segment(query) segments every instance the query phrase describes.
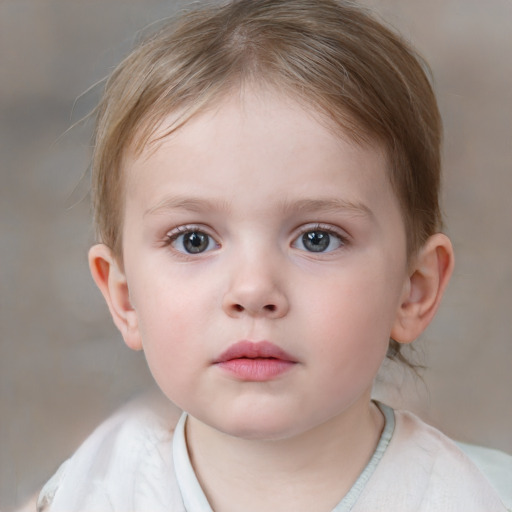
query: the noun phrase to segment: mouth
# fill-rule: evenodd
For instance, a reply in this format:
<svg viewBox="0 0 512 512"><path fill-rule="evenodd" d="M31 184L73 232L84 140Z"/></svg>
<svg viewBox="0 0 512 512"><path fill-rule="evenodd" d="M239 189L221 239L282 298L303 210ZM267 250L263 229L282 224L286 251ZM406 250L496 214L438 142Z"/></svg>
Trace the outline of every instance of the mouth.
<svg viewBox="0 0 512 512"><path fill-rule="evenodd" d="M292 369L298 363L294 358L279 347L268 341L253 342L247 341L241 341L232 345L215 360L214 364L231 376L239 380L246 381L261 382L271 380L276 378Z"/></svg>

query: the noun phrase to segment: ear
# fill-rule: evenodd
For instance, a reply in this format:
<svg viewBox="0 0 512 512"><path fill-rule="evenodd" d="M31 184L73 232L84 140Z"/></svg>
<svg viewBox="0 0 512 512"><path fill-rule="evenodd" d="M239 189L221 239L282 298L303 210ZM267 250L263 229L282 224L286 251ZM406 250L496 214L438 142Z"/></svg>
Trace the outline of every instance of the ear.
<svg viewBox="0 0 512 512"><path fill-rule="evenodd" d="M89 264L92 276L96 284L102 293L106 301L115 324L120 331L126 344L134 350L142 350L142 343L138 327L138 321L136 312L130 301L129 291L126 276L110 248L103 244L99 244L93 246L89 251Z"/></svg>
<svg viewBox="0 0 512 512"><path fill-rule="evenodd" d="M404 286L403 296L390 337L400 343L409 343L415 340L426 328L434 316L440 303L445 289L448 283L454 267L454 257L452 245L448 237L441 233L437 233L429 238L417 255L410 271L410 276Z"/></svg>

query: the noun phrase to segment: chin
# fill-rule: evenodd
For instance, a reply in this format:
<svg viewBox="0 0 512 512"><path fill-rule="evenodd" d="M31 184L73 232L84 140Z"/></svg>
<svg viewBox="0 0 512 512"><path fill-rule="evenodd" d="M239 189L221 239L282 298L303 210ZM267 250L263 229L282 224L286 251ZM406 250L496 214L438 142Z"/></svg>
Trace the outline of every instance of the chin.
<svg viewBox="0 0 512 512"><path fill-rule="evenodd" d="M247 440L276 441L290 438L300 434L301 430L296 416L287 417L280 414L256 414L252 413L230 418L225 416L218 422L209 425L227 435L241 439Z"/></svg>

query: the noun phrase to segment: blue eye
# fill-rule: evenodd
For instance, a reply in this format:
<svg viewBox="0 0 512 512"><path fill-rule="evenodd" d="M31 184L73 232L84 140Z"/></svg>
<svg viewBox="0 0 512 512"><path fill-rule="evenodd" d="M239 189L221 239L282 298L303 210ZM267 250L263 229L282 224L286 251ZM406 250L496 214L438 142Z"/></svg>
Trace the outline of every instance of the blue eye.
<svg viewBox="0 0 512 512"><path fill-rule="evenodd" d="M198 230L189 230L169 236L169 242L172 247L178 251L187 254L198 254L212 250L218 247L218 245L210 235Z"/></svg>
<svg viewBox="0 0 512 512"><path fill-rule="evenodd" d="M294 242L293 246L299 249L315 253L321 253L333 251L343 245L344 242L340 236L324 229L313 229L302 233Z"/></svg>

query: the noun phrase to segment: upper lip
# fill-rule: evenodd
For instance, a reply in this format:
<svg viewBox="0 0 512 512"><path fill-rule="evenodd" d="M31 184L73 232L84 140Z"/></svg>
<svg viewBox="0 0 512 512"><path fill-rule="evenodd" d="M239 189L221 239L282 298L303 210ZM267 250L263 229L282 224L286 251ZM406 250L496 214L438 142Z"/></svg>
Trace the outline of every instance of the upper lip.
<svg viewBox="0 0 512 512"><path fill-rule="evenodd" d="M250 359L263 358L272 358L295 362L294 358L279 347L271 342L267 341L262 341L254 342L244 340L233 344L224 351L215 361L215 363L220 363L235 359L246 358Z"/></svg>

